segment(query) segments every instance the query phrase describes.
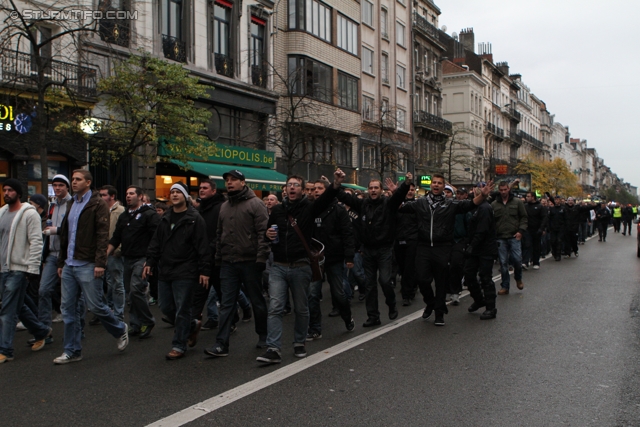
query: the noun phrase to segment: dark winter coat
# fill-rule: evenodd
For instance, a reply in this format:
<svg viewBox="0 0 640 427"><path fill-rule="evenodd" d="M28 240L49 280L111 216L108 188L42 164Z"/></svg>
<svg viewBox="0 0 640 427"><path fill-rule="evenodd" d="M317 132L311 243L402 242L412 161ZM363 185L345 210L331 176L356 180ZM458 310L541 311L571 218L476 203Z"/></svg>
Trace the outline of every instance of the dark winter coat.
<svg viewBox="0 0 640 427"><path fill-rule="evenodd" d="M559 232L565 229L567 222L567 218L565 206L556 205L558 206L549 206L549 230L552 232Z"/></svg>
<svg viewBox="0 0 640 427"><path fill-rule="evenodd" d="M471 217L468 224L468 234L469 244L467 249L467 253L474 256L488 257L497 258L498 250L496 235L496 227L491 204L486 201L484 201L471 212Z"/></svg>
<svg viewBox="0 0 640 427"><path fill-rule="evenodd" d="M217 230L219 214L221 205L225 202L225 196L221 193L217 192L212 197L200 200L200 205L197 210L205 221L207 238L208 238L212 254L215 256L217 236Z"/></svg>
<svg viewBox="0 0 640 427"><path fill-rule="evenodd" d="M500 196L492 202L496 227L497 239L508 239L513 237L519 231L522 235L527 229L527 212L522 201L514 197L513 193L510 193L506 205L502 200Z"/></svg>
<svg viewBox="0 0 640 427"><path fill-rule="evenodd" d="M533 203L525 203L525 209L527 213L527 227L529 232L534 233L541 232L547 229L548 221L548 209L543 206L538 200Z"/></svg>
<svg viewBox="0 0 640 427"><path fill-rule="evenodd" d="M327 264L349 262L353 262L355 250L355 241L354 234L349 216L345 208L334 201L331 206L321 213L315 220L314 237L325 245L325 260Z"/></svg>
<svg viewBox="0 0 640 427"><path fill-rule="evenodd" d="M415 213L398 213L397 217L396 236L396 242L400 242L415 241L418 239L418 222L415 217ZM403 203L409 203L414 201L417 199L405 199Z"/></svg>
<svg viewBox="0 0 640 427"><path fill-rule="evenodd" d="M572 231L577 232L578 229L581 222L581 217L583 212L587 212L587 213L591 210L595 209L595 206L582 206L576 205L570 206L566 203L564 207L566 211L567 228Z"/></svg>
<svg viewBox="0 0 640 427"><path fill-rule="evenodd" d="M147 205L142 205L138 210L132 213L126 210L118 217L113 235L109 243L115 248L121 247L121 255L128 258L141 258L146 256L148 247L160 221L160 217L155 210L155 209Z"/></svg>

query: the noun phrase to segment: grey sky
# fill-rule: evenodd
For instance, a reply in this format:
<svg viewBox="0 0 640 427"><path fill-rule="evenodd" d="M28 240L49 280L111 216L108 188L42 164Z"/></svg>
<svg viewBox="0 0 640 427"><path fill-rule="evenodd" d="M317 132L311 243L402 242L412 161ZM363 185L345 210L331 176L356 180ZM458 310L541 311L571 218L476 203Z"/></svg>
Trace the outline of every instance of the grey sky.
<svg viewBox="0 0 640 427"><path fill-rule="evenodd" d="M473 26L476 45L481 42L491 42L494 62L508 61L511 73L522 74L523 81L537 97L543 100L551 114L555 114L555 120L570 128L572 138L587 139L589 147L593 147L616 175L635 186L640 186L640 149L636 129L639 111L640 83L633 75L640 70L640 36L637 29L637 20L640 15L640 2L632 0L611 0L607 2L588 0L540 0L533 2L506 0L434 0L442 12L439 19L439 26L446 25L448 34Z"/></svg>

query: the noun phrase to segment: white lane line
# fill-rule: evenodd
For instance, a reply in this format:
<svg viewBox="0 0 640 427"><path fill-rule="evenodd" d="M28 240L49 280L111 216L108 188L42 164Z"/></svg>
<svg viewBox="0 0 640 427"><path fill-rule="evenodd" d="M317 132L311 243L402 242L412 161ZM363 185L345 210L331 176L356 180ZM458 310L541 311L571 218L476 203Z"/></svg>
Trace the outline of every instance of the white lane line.
<svg viewBox="0 0 640 427"><path fill-rule="evenodd" d="M196 404L146 426L148 427L176 427L184 425L212 412L299 373L344 352L357 347L369 341L420 318L424 309L421 310L366 333L357 336L299 361L291 364L206 400ZM464 297L469 295L467 290L460 295ZM494 280L500 279L501 275L497 275ZM545 261L548 257L540 261Z"/></svg>
<svg viewBox="0 0 640 427"><path fill-rule="evenodd" d="M184 425L196 419L256 392L281 381L344 352L359 346L369 341L400 327L421 317L423 310L421 310L366 333L362 334L296 362L216 396L187 408L181 411L148 425L148 427L175 427Z"/></svg>

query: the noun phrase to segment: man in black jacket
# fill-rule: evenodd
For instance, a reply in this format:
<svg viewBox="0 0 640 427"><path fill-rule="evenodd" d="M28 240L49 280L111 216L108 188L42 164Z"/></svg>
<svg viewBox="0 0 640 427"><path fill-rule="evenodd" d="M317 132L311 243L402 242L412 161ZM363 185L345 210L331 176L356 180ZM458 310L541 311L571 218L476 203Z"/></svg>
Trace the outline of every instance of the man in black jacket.
<svg viewBox="0 0 640 427"><path fill-rule="evenodd" d="M294 356L299 357L306 357L306 340L309 323L309 290L312 274L309 257L305 244L310 245L316 217L330 206L338 191L336 187L340 185L345 175L339 168L334 174L335 179L340 179L337 186L330 186L315 202L310 202L304 193L305 183L302 177L294 175L287 178L287 197L283 203L275 206L269 216L266 236L271 242L271 249L274 256L274 261L269 274L269 305L267 327L268 334L266 343L268 348L265 354L257 358L257 361L265 363L280 363L282 359L280 354L281 344L283 311L291 289L295 314L294 339ZM277 231L271 228L274 224L278 227Z"/></svg>
<svg viewBox="0 0 640 427"><path fill-rule="evenodd" d="M187 186L182 181L171 186L170 195L172 208L163 215L147 251L147 260L143 275L143 279L150 275L154 267L158 266L160 308L164 315L175 324L175 329L171 351L165 356L169 360L175 360L184 357L188 345L192 348L196 343L201 324L198 320L192 321L191 312L195 286L209 287L211 253L206 233L206 225L203 218L188 202L190 197Z"/></svg>
<svg viewBox="0 0 640 427"><path fill-rule="evenodd" d="M576 257L578 257L578 236L582 214L591 210L595 209L595 205L588 205L584 206L576 205L573 197L569 197L566 202L564 208L566 212L566 216L565 243L564 251L567 258L571 257L571 252L574 252Z"/></svg>
<svg viewBox="0 0 640 427"><path fill-rule="evenodd" d="M126 197L127 209L118 217L113 235L109 242L107 254L112 254L119 246L124 260L124 272L123 276L126 289L130 289L130 303L129 322L131 327L129 333L130 337L139 335L140 339L148 338L155 324L155 319L150 311L146 293L148 282L142 279L143 270L146 259L146 251L160 221L160 217L153 207L143 204L143 190L136 186L129 186L126 191Z"/></svg>
<svg viewBox="0 0 640 427"><path fill-rule="evenodd" d="M485 310L480 317L481 321L495 318L497 313L496 304L496 291L492 276L492 269L494 261L498 254L495 224L492 205L484 200L472 213L468 230L469 243L465 251L466 257L464 269L465 283L474 301L467 311L474 312L485 306ZM479 275L480 283L476 280Z"/></svg>
<svg viewBox="0 0 640 427"><path fill-rule="evenodd" d="M526 193L525 200L526 200L525 209L527 213L528 223L527 227L522 261L525 266L531 264L533 265L533 269L537 270L540 268L541 242L542 237L545 233L548 223L547 208L543 206L536 196L534 192L530 191Z"/></svg>
<svg viewBox="0 0 640 427"><path fill-rule="evenodd" d="M221 295L220 282L220 267L215 265L214 261L216 248L218 219L221 205L225 202L225 198L222 193L218 192L215 182L206 178L199 183L199 194L200 204L198 210L206 224L206 233L212 255L210 285L209 289L202 287L196 287L192 312L192 316L194 320L201 320L203 311L209 297L210 292L214 292L219 296ZM202 329L211 329L218 320L208 318Z"/></svg>
<svg viewBox="0 0 640 427"><path fill-rule="evenodd" d="M398 266L398 272L402 278L401 284L402 306L409 306L415 297L417 288L415 274L415 261L417 246L418 231L417 222L412 213L402 213L397 215L396 239L395 237L394 251ZM415 201L415 184L412 183L403 204Z"/></svg>
<svg viewBox="0 0 640 427"><path fill-rule="evenodd" d="M600 204L600 208L596 210L596 222L599 235L599 242L606 242L607 232L612 216L611 212L604 202Z"/></svg>
<svg viewBox="0 0 640 427"><path fill-rule="evenodd" d="M556 261L561 261L562 249L564 232L567 224L566 211L564 206L560 204L560 197L554 199L550 197L548 201L549 205L548 224L549 222L550 242L552 255Z"/></svg>
<svg viewBox="0 0 640 427"><path fill-rule="evenodd" d="M635 216L631 204L628 204L628 206L622 208L623 235L627 235L627 231L629 236L631 236L631 226L634 216Z"/></svg>
<svg viewBox="0 0 640 427"><path fill-rule="evenodd" d="M426 305L422 318L428 319L434 310L436 313L434 325L439 326L444 326L444 315L448 312L446 304L447 272L453 243L455 220L457 214L470 211L476 204L480 204L493 189L493 184L489 182L473 200L457 200L445 197L443 193L445 185L444 175L439 174L432 174L431 192L427 196L410 203L406 203L400 208L400 212L415 213L415 217L418 222L418 246L415 264L419 287ZM430 283L435 280L435 294Z"/></svg>
<svg viewBox="0 0 640 427"><path fill-rule="evenodd" d="M408 173L406 179L390 198L382 196L382 183L378 180L372 180L368 185L369 198L362 199L349 195L342 191L338 194L338 200L347 205L360 216L363 262L367 284L366 295L366 305L368 318L362 326L369 327L381 324L378 306L378 291L376 283L377 278L385 296L385 301L389 309L389 319L394 320L398 315L395 293L391 283L392 267L392 250L395 234L398 209L409 192L412 175ZM343 181L336 180L334 184L339 184Z"/></svg>
<svg viewBox="0 0 640 427"><path fill-rule="evenodd" d="M343 283L345 262L348 268L353 268L355 247L353 232L348 213L345 208L335 201L315 219L314 237L325 245L325 271L330 288L333 306L336 308L348 329L352 330L354 326L350 306L345 293ZM320 301L323 281L322 279L311 284L309 299L310 320L307 341L318 339L322 336L321 314ZM316 180L315 185L315 199L319 198L331 184L324 180Z"/></svg>

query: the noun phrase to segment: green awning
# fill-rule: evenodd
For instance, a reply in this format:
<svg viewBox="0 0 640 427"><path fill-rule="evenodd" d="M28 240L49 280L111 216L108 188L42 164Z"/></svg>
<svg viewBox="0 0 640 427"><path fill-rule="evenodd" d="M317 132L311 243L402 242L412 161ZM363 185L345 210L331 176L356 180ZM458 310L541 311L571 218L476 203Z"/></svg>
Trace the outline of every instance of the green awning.
<svg viewBox="0 0 640 427"><path fill-rule="evenodd" d="M342 183L342 186L356 190L367 191L367 188L365 187L359 186L354 184Z"/></svg>
<svg viewBox="0 0 640 427"><path fill-rule="evenodd" d="M206 176L215 181L217 185L224 187L223 174L231 170L237 169L245 175L247 184L252 190L269 191L281 191L281 187L286 184L286 175L280 173L274 170L270 169L255 168L243 166L236 166L221 164L198 162L187 162L193 171ZM183 163L176 160L170 160L181 167Z"/></svg>

